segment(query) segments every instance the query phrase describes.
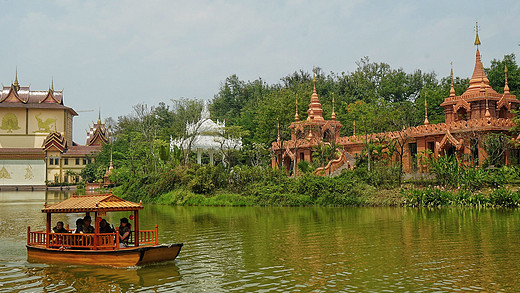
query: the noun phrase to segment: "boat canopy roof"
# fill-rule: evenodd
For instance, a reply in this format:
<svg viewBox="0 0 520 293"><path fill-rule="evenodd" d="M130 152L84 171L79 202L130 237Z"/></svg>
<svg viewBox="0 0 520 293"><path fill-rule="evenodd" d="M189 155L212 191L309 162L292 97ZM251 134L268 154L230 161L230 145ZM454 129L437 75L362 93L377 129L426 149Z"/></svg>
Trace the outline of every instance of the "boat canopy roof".
<svg viewBox="0 0 520 293"><path fill-rule="evenodd" d="M91 212L104 212L127 211L133 211L143 209L142 203L136 203L124 200L110 193L111 194L97 195L87 195L81 196L75 195L61 202L46 207L41 211L44 213L68 213Z"/></svg>

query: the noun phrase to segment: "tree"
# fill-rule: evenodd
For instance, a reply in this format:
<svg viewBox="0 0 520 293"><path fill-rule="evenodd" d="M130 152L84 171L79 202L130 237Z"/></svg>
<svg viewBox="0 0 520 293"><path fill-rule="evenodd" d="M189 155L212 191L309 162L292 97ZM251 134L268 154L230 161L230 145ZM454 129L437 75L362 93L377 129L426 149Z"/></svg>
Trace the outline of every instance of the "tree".
<svg viewBox="0 0 520 293"><path fill-rule="evenodd" d="M490 68L485 69L486 74L489 80L492 87L499 92L502 93L505 85L505 75L504 73L505 65L507 65L508 86L510 90L510 93L516 95L520 87L520 69L516 62L516 57L514 53L510 53L512 54L505 55L502 60L493 59L491 62Z"/></svg>

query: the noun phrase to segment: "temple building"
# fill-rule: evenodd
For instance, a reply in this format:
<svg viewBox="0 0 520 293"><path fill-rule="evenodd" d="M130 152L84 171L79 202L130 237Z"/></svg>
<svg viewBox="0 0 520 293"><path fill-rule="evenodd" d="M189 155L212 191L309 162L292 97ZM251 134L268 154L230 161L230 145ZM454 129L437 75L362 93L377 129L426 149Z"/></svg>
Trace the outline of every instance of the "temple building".
<svg viewBox="0 0 520 293"><path fill-rule="evenodd" d="M61 182L75 182L80 180L79 173L91 159L92 155L99 151L102 143L108 141L106 129L100 121L94 125L94 131L84 147L73 142L73 117L79 115L73 109L64 105L63 100L63 91L54 90L53 82L47 91L32 91L29 86L20 86L16 73L15 82L8 86L4 86L0 92L0 186L44 186L48 183Z"/></svg>
<svg viewBox="0 0 520 293"><path fill-rule="evenodd" d="M298 169L294 167L302 160L311 162L314 149L320 144L332 144L341 150L341 156L333 160L326 166L317 170L316 174L327 174L346 165L352 168L353 162L349 158L362 152L365 140L370 139L376 142L382 138L397 140L403 145L403 166L405 172L427 171L418 158L420 153L426 156L439 156L443 154L456 155L463 163L475 165L482 165L487 156L483 143L485 136L490 133L503 133L513 138L510 130L514 125L513 120L514 116L513 111L518 109L520 101L510 93L507 81L507 66L505 70L505 84L503 94L499 93L490 86L482 64L479 48L480 42L477 29L475 43L477 47L474 71L466 91L460 96L456 96L453 84L453 69L451 73L451 85L450 94L441 105L444 109L445 117L445 123L430 124L428 120L427 111L425 102L425 119L423 125L407 128L400 131L356 136L340 137L339 132L341 124L335 120L334 105L332 111L331 120L324 120L315 85L307 113L309 117L304 121L300 121L297 110L295 116L295 120L289 127L292 131L292 136L290 140L283 142L279 139L272 143L273 158L272 163L273 168L283 167L289 171ZM509 165L512 156L518 157L519 150L511 150L505 153L504 162Z"/></svg>
<svg viewBox="0 0 520 293"><path fill-rule="evenodd" d="M209 155L209 164L213 165L215 161L215 155L220 154L222 157L222 161L225 165L225 156L224 151L235 149L237 150L242 148L242 143L241 138L224 138L225 122L216 121L216 122L210 119L210 114L207 102L204 102L200 120L194 123L186 123L186 130L187 136L185 137L174 139L170 136L170 151L173 151L174 147L176 147L182 150L187 154L187 152L192 151L197 154L197 163L202 165L202 155Z"/></svg>

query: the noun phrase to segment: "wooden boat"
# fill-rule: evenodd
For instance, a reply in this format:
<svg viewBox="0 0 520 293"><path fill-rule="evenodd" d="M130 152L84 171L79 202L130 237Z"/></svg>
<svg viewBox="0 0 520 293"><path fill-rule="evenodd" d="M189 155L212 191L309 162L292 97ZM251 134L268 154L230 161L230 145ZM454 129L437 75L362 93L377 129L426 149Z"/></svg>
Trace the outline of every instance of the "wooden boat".
<svg viewBox="0 0 520 293"><path fill-rule="evenodd" d="M46 231L31 231L29 226L27 230L27 254L29 260L52 262L59 262L120 267L136 266L151 263L174 260L178 256L183 243L158 245L158 228L156 224L154 230L139 230L139 210L143 209L142 204L124 200L111 194L97 195L74 196L54 205L47 206L41 211L47 214ZM84 213L88 215L94 213L94 233L52 233L51 226L53 213ZM119 228L113 233L100 233L99 228L102 217L108 212L115 212L118 211L132 211L134 220L134 230L130 232L129 246L123 248L119 240Z"/></svg>

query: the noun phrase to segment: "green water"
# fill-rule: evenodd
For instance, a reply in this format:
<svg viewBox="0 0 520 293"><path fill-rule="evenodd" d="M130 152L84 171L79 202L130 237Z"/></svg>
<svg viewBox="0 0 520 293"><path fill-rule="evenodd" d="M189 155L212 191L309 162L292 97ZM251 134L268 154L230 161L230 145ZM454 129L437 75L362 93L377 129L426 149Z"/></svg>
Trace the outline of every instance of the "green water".
<svg viewBox="0 0 520 293"><path fill-rule="evenodd" d="M60 201L68 195L37 193L0 193L0 292L68 292L72 291L123 292L229 292L430 292L434 291L447 292L472 291L479 292L520 291L520 211L504 209L484 209L454 208L432 209L396 208L344 208L194 207L179 207L146 205L140 216L142 229L148 229L159 223L160 243L185 243L179 256L174 262L121 269L73 265L61 265L27 262L25 246L27 224L33 229L44 228L46 216L40 211L45 201L51 202ZM53 221L62 220L72 225L80 214L54 216ZM130 214L120 213L106 216L110 223L117 223L119 218Z"/></svg>

